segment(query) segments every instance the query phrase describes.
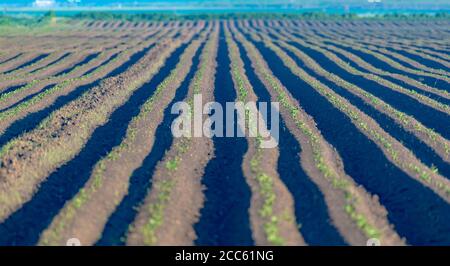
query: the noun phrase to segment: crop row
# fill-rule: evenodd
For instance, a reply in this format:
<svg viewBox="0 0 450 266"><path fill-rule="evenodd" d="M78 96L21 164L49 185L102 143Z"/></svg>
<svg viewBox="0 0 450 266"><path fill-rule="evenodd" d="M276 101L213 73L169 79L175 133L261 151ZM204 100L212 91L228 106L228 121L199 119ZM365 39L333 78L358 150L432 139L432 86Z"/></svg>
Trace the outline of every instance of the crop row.
<svg viewBox="0 0 450 266"><path fill-rule="evenodd" d="M410 68L399 63L384 55L372 47L369 49L360 46L353 42L347 42L340 42L340 46L341 45L355 49L371 55L387 63L393 67L406 72L419 75L427 76L443 80L449 83L450 79L446 76L446 72L443 70L434 70L422 65L418 65L418 68L426 70L426 72L422 70L414 69ZM410 63L411 61L400 55L395 55L395 59L401 59ZM380 50L385 53L387 52L392 55L394 53L384 50ZM328 41L333 42L331 39ZM412 63L416 66L417 64Z"/></svg>
<svg viewBox="0 0 450 266"><path fill-rule="evenodd" d="M353 60L358 64L362 64L366 66L369 66L372 70L375 69L375 74L396 77L400 74L394 74L378 69L377 69L368 63L364 61L360 58L351 53L345 51L334 46L328 45L323 45L325 47L343 54L348 58L352 60L357 59L358 60ZM415 85L419 84L418 88L422 90L436 94L442 97L448 98L448 92L445 90L437 89L430 86L424 86L422 82L415 81L415 82L408 79L410 84L411 82ZM291 35L292 36L288 36L297 42L302 44L313 49L316 48L320 48L321 45L316 42L309 44L298 39ZM338 62L343 65L347 66L353 71L357 70L352 67L346 62L345 62L334 54L332 54L334 61ZM418 96L423 99L423 101L427 102L426 98L420 94L415 90L411 89L407 89L408 94L414 96ZM379 77L381 80L379 81L389 84L393 83ZM394 84L397 88L406 89L401 86ZM370 75L369 72L365 74ZM361 73L361 71L355 73ZM404 75L402 75L402 76L404 80ZM330 52L327 53L330 54Z"/></svg>
<svg viewBox="0 0 450 266"><path fill-rule="evenodd" d="M278 152L276 148L266 149L261 147L262 135L258 133L256 137L248 137L247 140L249 147L245 156L244 163L248 165L244 167L244 174L247 178L249 183L252 188L252 201L250 214L255 205L260 209L257 210L258 220L251 223L255 226L261 218L262 229L265 233L265 240L261 241L257 233L261 231L261 229L253 228L257 242L262 241L258 244L263 244L282 245L286 244L286 240L296 234L291 230L296 230L296 226L292 219L287 218L293 216L293 211L287 208L279 208L280 204L288 204L284 201L281 203L279 178L276 174L276 160L278 157ZM225 34L228 47L228 51L231 62L231 73L237 93L237 100L246 104L249 102L255 102L256 96L248 79L245 74L243 64L237 44L233 40L228 28L225 25ZM257 120L253 112L257 109L252 110L246 105L245 116L245 131L251 132L255 132L259 123L265 123L261 120ZM260 126L259 128L267 131L266 125ZM302 244L303 240L296 240ZM246 171L247 166L250 171Z"/></svg>
<svg viewBox="0 0 450 266"><path fill-rule="evenodd" d="M332 53L324 50L324 54L343 68L348 72L355 75L361 76L365 78L376 82L383 86L387 87L391 89L399 92L420 102L436 109L440 111L445 113L450 114L450 106L435 100L425 95L419 93L415 90L406 88L398 85L375 74L362 72L356 69L348 64ZM314 46L303 43L299 41L301 44L314 49Z"/></svg>
<svg viewBox="0 0 450 266"><path fill-rule="evenodd" d="M195 237L192 226L198 218L198 211L203 200L200 181L204 168L209 160L212 152L212 144L209 138L192 138L192 131L187 134L174 139L170 147L156 167L152 177L152 186L142 205L139 209L139 213L133 224L129 228L127 243L133 245L143 245L191 244ZM184 81L189 83L187 95L183 101L192 102L195 95L201 95L208 100L212 99L212 91L204 88L210 88L213 81L213 77L215 61L214 56L217 49L218 33L218 25L214 25L207 42L204 46L200 56L199 64L191 80ZM189 117L192 123L192 112Z"/></svg>
<svg viewBox="0 0 450 266"><path fill-rule="evenodd" d="M382 75L384 77L391 77L406 83L419 89L426 92L438 95L438 96L446 99L450 99L450 95L448 91L433 87L426 84L422 82L412 78L407 75L402 74L398 73L391 73L387 71L375 67L371 65L357 56L349 52L344 50L337 47L325 45L324 47L330 50L338 53L355 62L358 66L362 67L367 70L378 75Z"/></svg>
<svg viewBox="0 0 450 266"><path fill-rule="evenodd" d="M345 80L325 70L310 57L295 47L283 41L277 42L283 47L294 53L297 57L302 59L310 67L315 71L338 85L343 87L364 100L368 104L372 105L379 110L385 113L403 127L407 130L413 132L419 138L437 151L444 160L448 161L450 154L450 145L447 140L437 133L432 129L425 126L413 117L397 110L393 107L372 94ZM315 48L319 51L326 54L326 51Z"/></svg>
<svg viewBox="0 0 450 266"><path fill-rule="evenodd" d="M363 48L364 46L371 50L375 50L383 54L391 56L401 61L403 61L419 69L425 70L431 72L443 74L445 75L445 71L439 69L435 69L425 66L416 60L406 57L401 54L397 52L393 52L391 48L398 47L394 44L389 43L389 49L373 46L373 40L370 42L359 41L359 39L355 38L344 30L336 29L332 32L328 31L322 31L321 34L328 36L333 40L338 40L341 44L341 42L352 43L356 43ZM439 60L433 57L428 56L423 53L419 53L404 46L401 50L406 52L410 52L420 58L428 59L439 62ZM383 38L380 36L374 37L374 40L379 41ZM382 40L382 42L378 42L379 45L386 46L386 42Z"/></svg>
<svg viewBox="0 0 450 266"><path fill-rule="evenodd" d="M1 176L5 180L2 195L0 200L2 208L0 212L0 217L4 218L7 214L19 206L23 202L30 198L30 193L35 190L35 186L52 170L75 155L86 141L94 128L106 122L109 113L128 98L132 92L157 72L165 59L182 40L177 40L167 45L167 40L159 44L149 52L147 56L134 65L123 74L103 81L100 85L86 92L76 100L71 102L53 113L43 121L36 129L17 138L12 140L2 147L0 154L3 161L12 163L4 166ZM23 149L27 149L28 158L21 158L16 153L21 153ZM13 178L18 176L27 176L27 179ZM40 146L34 145L36 137ZM36 169L35 164L41 166ZM5 176L5 171L9 172ZM10 182L11 178L15 182Z"/></svg>
<svg viewBox="0 0 450 266"><path fill-rule="evenodd" d="M318 130L314 125L311 118L296 104L277 78L275 78L268 68L262 56L250 42L246 41L244 37L235 30L238 39L242 42L247 52L252 59L256 71L267 87L274 91L277 99L280 103L282 108L281 112L282 116L286 116L286 120L293 121L294 125L301 133L299 140L303 148L302 160L307 160L312 159L312 163L315 169L306 168L309 175L316 183L323 184L323 180L330 184L332 188L337 190L343 199L342 209L337 210L330 208L332 217L336 217L337 213L343 213L365 237L380 237L389 242L392 234L389 230L389 226L377 224L374 220L373 213L367 213L367 206L371 204L361 190L357 188L353 181L343 173L339 169L330 159L336 156L333 150L320 134ZM351 242L357 241L358 235L354 232L350 235L344 234ZM328 202L328 195L334 191L323 190L328 204L337 204ZM340 229L341 222L345 224L342 220L337 225ZM323 179L318 181L319 177Z"/></svg>
<svg viewBox="0 0 450 266"><path fill-rule="evenodd" d="M392 162L409 174L426 185L430 186L446 200L450 200L450 184L448 180L442 176L438 174L436 169L431 169L419 161L412 152L407 149L399 142L393 138L387 133L371 118L353 106L345 99L304 71L284 52L280 48L276 46L269 40L265 38L264 43L277 54L291 71L309 84L338 109L344 113L352 120L354 125L358 128L378 145Z"/></svg>
<svg viewBox="0 0 450 266"><path fill-rule="evenodd" d="M119 53L105 64L101 65L92 65L92 71L87 71L83 76L69 78L65 78L59 83L35 95L30 98L20 102L12 107L0 112L0 123L3 124L3 130L5 127L5 123L9 124L14 119L26 112L28 112L37 107L37 105L43 102L47 99L63 94L67 93L72 89L92 81L94 79L102 78L109 75L107 71L121 63L124 64L123 61L130 57L130 50L125 50ZM144 47L150 45L150 47L164 35L163 31L153 40L141 45ZM168 37L172 34L176 34L173 31Z"/></svg>
<svg viewBox="0 0 450 266"><path fill-rule="evenodd" d="M35 87L42 87L54 83L65 81L65 80L74 78L83 79L83 74L85 76L92 75L94 71L93 68L98 67L104 67L107 62L111 56L115 56L116 51L120 52L128 48L135 46L139 46L143 44L143 42L137 43L133 42L123 46L119 46L115 49L107 50L102 52L98 54L92 59L86 62L81 62L81 64L76 65L69 68L68 71L64 71L56 76L51 76L40 79L34 79L30 81L26 84L13 90L3 93L0 97L0 102L4 103L3 102L7 100L15 100L16 102L22 99L21 94L25 96L33 92ZM93 71L88 71L91 69Z"/></svg>
<svg viewBox="0 0 450 266"><path fill-rule="evenodd" d="M143 159L143 155L151 149L154 140L148 137L153 135L157 124L161 119L161 112L154 109L159 105L164 105L166 101L170 99L170 94L162 96L172 90L172 96L173 91L190 68L189 62L201 43L195 40L186 50L180 61L170 75L163 80L155 89L152 95L142 106L138 115L133 117L127 128L125 135L120 144L112 149L106 156L97 162L86 184L65 206L41 237L40 244L45 245L52 245L59 244L67 234L85 227L82 218L86 214L85 210L95 208L94 206L102 206L102 212L97 214L95 223L91 223L89 234L83 233L82 242L88 244L93 244L100 236L101 231L115 207L123 198L127 192L129 179L133 170L137 168ZM125 166L118 173L115 167L119 165ZM103 202L106 196L109 203L100 204L99 200ZM129 158L133 158L133 162L129 162ZM146 148L138 148L143 146Z"/></svg>
<svg viewBox="0 0 450 266"><path fill-rule="evenodd" d="M72 51L80 51L82 50L84 54L85 52L91 50L95 51L100 49L104 50L122 44L127 44L128 38L119 38L110 40L106 39L106 40L101 39L94 42L87 42L87 41L77 46L75 44L73 48L64 50L68 52L72 53L63 60L58 60L41 68L36 71L23 72L15 74L13 73L0 77L4 81L13 81L22 80L26 78L28 79L33 77L35 79L39 77L53 73L55 72L49 72L56 68L65 66L69 64L74 60L80 57L78 53L71 52ZM137 38L130 40L131 43L136 42ZM45 49L41 47L36 48L37 49ZM58 52L54 53L58 55Z"/></svg>

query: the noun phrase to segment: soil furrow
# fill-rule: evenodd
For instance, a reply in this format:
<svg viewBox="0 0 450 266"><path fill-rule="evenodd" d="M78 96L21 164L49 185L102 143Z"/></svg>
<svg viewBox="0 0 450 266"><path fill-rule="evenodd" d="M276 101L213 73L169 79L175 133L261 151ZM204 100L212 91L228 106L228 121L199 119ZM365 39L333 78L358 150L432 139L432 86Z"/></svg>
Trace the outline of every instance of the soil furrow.
<svg viewBox="0 0 450 266"><path fill-rule="evenodd" d="M164 158L157 165L154 171L151 188L141 206L134 222L129 228L127 240L127 245L192 245L196 237L193 228L193 224L198 221L199 211L204 201L201 182L205 166L211 157L213 152L212 139L205 137L193 137L193 132L189 130L190 135L175 137L170 148L165 154ZM216 21L213 30L202 52L199 64L194 76L189 82L188 94L183 101L193 103L194 95L201 95L204 101L212 101L215 66L216 65L215 56L217 51L218 33L218 24Z"/></svg>
<svg viewBox="0 0 450 266"><path fill-rule="evenodd" d="M29 200L30 196L36 189L36 185L46 177L54 168L72 158L77 154L95 128L106 123L109 114L129 98L134 91L148 79L154 75L175 47L180 44L181 39L168 44L169 40L163 40L146 55L141 54L131 63L138 63L121 70L125 72L117 76L105 80L76 99L54 112L43 121L39 125L35 130L24 134L10 142L1 149L2 160L1 177L2 181L1 186L2 194L1 198L2 208L0 212L3 219L25 201ZM5 229L7 222L18 216L22 212L15 212L16 216L4 221ZM37 170L32 166L36 164L41 166ZM20 179L19 176L28 176L26 180Z"/></svg>
<svg viewBox="0 0 450 266"><path fill-rule="evenodd" d="M271 69L274 73L289 90L295 98L301 102L301 106L312 116L322 134L337 150L342 158L345 171L357 182L362 185L370 192L380 196L380 202L388 211L388 217L400 235L406 238L409 244L418 245L442 243L449 243L450 239L441 234L449 230L447 225L442 222L449 216L448 210L450 206L433 192L403 172L387 159L380 148L360 131L356 127L345 114L338 112L336 108L309 85L290 72L290 71L278 57L263 53ZM303 89L294 89L300 86ZM430 231L430 224L433 227Z"/></svg>
<svg viewBox="0 0 450 266"><path fill-rule="evenodd" d="M195 245L251 245L255 242L253 241L248 212L250 205L251 190L245 180L241 166L243 161L243 157L248 148L247 142L244 138L226 137L221 137L213 136L215 155L207 164L202 180L202 184L206 187L204 192L205 198L205 202L203 207L200 212L200 220L194 226L197 237L195 241ZM219 44L217 58L217 71L215 76L214 91L214 100L223 106L226 106L226 102L232 102L236 100L236 95L230 71L230 61L228 57L227 48L223 26L222 25L219 35ZM224 121L223 128L226 128L226 121Z"/></svg>
<svg viewBox="0 0 450 266"><path fill-rule="evenodd" d="M179 75L176 80L168 79L167 74L171 65L175 64L184 50L185 45L175 51L156 75L136 92L125 105L116 110L110 118L108 123L94 132L90 141L103 139L103 148L97 150L93 148L88 152L92 155L84 158L80 157L83 152L72 161L78 160L84 165L88 164L87 170L82 172L78 170L77 175L82 177L85 183L81 190L69 189L76 192L53 220L51 226L41 235L40 244L45 245L61 245L69 238L75 236L86 245L92 245L99 239L109 216L113 213L116 207L127 193L129 179L134 169L138 168L148 151L153 144L152 135L158 123L154 116L161 113L154 109L159 105L165 105L163 92L170 88L175 89L178 78L182 80L183 74L189 67L189 61L198 46L198 41L194 41L182 56L179 64L184 66L177 68L181 71L172 71L172 76ZM106 132L111 131L111 127L117 128L107 136ZM123 133L123 137L115 136ZM84 149L88 148L89 142Z"/></svg>
<svg viewBox="0 0 450 266"><path fill-rule="evenodd" d="M392 245L400 245L402 242L387 222L385 209L377 203L377 199L373 198L362 189L356 186L351 178L344 173L340 157L323 138L315 125L314 121L301 109L278 79L274 77L269 67L254 46L237 33L239 38L251 58L253 66L260 79L271 94L272 99L280 101L281 107L281 115L285 119L287 128L291 131L301 146L300 158L302 167L315 184L319 187L324 197L332 221L346 241L354 245L364 245L368 238L376 237L384 240L381 241ZM334 236L336 246L343 243L339 239ZM309 233L305 230L302 235L307 237ZM315 236L312 231L309 237ZM333 237L332 233L327 237Z"/></svg>

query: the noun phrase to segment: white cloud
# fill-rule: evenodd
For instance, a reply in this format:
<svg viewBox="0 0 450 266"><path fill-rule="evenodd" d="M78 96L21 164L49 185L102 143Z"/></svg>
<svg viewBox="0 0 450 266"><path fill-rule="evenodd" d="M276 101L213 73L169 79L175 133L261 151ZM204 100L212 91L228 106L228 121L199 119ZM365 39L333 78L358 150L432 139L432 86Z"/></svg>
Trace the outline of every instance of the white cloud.
<svg viewBox="0 0 450 266"><path fill-rule="evenodd" d="M33 6L38 7L51 7L55 5L55 0L35 0L33 4Z"/></svg>

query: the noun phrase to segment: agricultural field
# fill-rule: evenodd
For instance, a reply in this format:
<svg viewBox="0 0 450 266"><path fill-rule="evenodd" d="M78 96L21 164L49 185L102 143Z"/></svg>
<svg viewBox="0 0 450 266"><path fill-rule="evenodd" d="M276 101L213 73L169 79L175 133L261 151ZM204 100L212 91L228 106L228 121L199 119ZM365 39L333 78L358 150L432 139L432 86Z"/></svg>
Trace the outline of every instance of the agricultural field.
<svg viewBox="0 0 450 266"><path fill-rule="evenodd" d="M382 245L450 245L450 19L343 18L339 19L254 18L155 20L126 20L73 18L61 23L51 19L46 27L0 26L0 245L63 245L75 237L83 245L364 245L372 238ZM204 102L216 102L224 107L227 102L279 103L279 135L277 145L262 148L263 136L228 137L197 135L174 136L171 127L178 116L171 111L176 102L183 102L192 107L199 94ZM257 121L267 129L278 125L267 119ZM210 114L202 113L200 119L205 120Z"/></svg>

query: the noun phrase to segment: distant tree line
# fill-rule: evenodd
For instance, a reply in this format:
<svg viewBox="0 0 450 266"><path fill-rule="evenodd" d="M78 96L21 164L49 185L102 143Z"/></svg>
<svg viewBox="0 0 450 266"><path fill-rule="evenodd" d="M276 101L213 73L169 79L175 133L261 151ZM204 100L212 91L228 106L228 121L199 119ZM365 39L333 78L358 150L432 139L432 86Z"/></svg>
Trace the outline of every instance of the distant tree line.
<svg viewBox="0 0 450 266"><path fill-rule="evenodd" d="M75 19L111 20L123 20L135 22L149 20L172 20L219 19L302 19L352 19L363 18L356 13L344 13L340 14L336 13L314 12L290 13L279 13L275 12L269 13L245 12L233 13L208 13L186 14L160 13L152 13L132 14L108 12L82 12L74 16ZM440 18L450 19L450 13L446 12L440 12L433 14L420 13L412 14L388 13L375 16L375 18L416 19L420 18L427 19Z"/></svg>
<svg viewBox="0 0 450 266"><path fill-rule="evenodd" d="M428 19L432 18L445 19L449 19L450 17L450 13L448 12L438 12L433 15L428 14L424 13L400 14L402 13L389 13L381 15L377 15L376 18L380 18L407 19Z"/></svg>
<svg viewBox="0 0 450 266"><path fill-rule="evenodd" d="M366 18L353 13L333 14L321 12L287 13L259 13L253 12L231 13L217 13L177 14L160 12L150 13L140 13L134 14L126 13L104 12L81 12L69 18L76 19L105 20L122 20L134 22L153 20L154 21L193 20L201 19L205 20L216 19L312 19L321 20L325 19L329 20ZM50 11L43 15L35 17L20 17L5 15L0 15L0 25L12 25L35 26L40 26L49 24L55 21L57 15L54 11ZM378 15L372 19L450 19L450 12L440 12L433 14L424 14L420 13L414 14L406 14L394 13Z"/></svg>
<svg viewBox="0 0 450 266"><path fill-rule="evenodd" d="M108 20L125 20L134 22L146 20L191 20L202 19L206 20L211 19L295 19L299 18L316 19L324 19L355 18L358 16L352 13L344 14L330 14L319 12L289 13L258 13L248 12L226 13L207 13L185 14L157 13L128 14L124 13L104 12L82 12L74 16L74 18L79 19Z"/></svg>
<svg viewBox="0 0 450 266"><path fill-rule="evenodd" d="M13 26L17 25L22 26L40 26L49 24L53 22L56 18L56 14L54 11L50 11L41 16L33 17L21 17L4 15L0 15L0 26L9 26L7 25Z"/></svg>

